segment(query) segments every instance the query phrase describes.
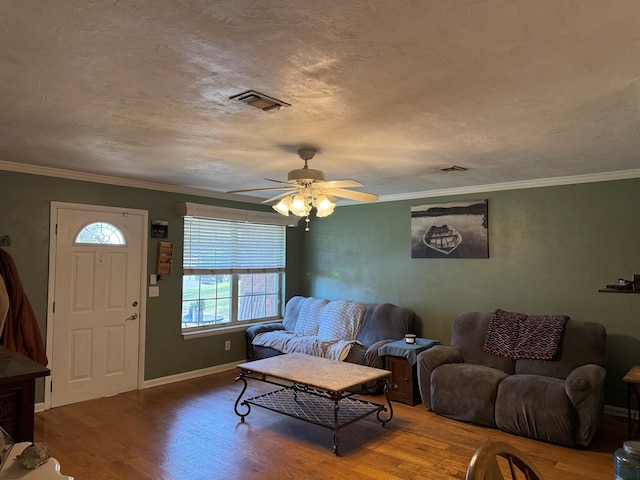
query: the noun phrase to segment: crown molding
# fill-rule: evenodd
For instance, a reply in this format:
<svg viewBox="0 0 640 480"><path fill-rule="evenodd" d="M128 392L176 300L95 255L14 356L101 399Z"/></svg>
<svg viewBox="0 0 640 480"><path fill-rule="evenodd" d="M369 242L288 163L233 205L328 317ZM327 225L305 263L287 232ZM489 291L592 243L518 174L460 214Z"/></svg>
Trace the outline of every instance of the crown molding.
<svg viewBox="0 0 640 480"><path fill-rule="evenodd" d="M240 195L230 194L199 188L182 186L137 180L133 179L60 169L48 167L29 165L4 161L0 160L0 170L2 170L74 180L151 190L201 196L207 198L211 198L249 203L260 203L261 199Z"/></svg>
<svg viewBox="0 0 640 480"><path fill-rule="evenodd" d="M9 162L0 160L0 170L97 183L198 196L239 202L259 204L263 199L245 195L229 194L199 188L174 185L89 173ZM581 175L556 177L521 181L459 187L380 196L377 203L470 194L545 187L610 181L640 178L640 169L627 170ZM355 201L341 201L341 206L361 204Z"/></svg>
<svg viewBox="0 0 640 480"><path fill-rule="evenodd" d="M568 185L611 181L640 178L640 169L606 172L595 174L556 177L540 179L490 184L451 188L442 189L393 195L387 195L379 197L378 202L384 202L408 200L426 198L483 193L498 191L514 190Z"/></svg>

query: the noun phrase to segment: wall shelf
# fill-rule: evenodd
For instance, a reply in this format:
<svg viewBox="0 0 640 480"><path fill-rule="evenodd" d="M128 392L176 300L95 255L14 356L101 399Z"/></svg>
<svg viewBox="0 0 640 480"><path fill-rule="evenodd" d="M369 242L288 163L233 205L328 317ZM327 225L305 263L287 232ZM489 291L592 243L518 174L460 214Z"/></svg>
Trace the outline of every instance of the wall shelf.
<svg viewBox="0 0 640 480"><path fill-rule="evenodd" d="M640 294L640 290L621 290L606 288L598 290L598 292L603 293L607 293L626 294Z"/></svg>

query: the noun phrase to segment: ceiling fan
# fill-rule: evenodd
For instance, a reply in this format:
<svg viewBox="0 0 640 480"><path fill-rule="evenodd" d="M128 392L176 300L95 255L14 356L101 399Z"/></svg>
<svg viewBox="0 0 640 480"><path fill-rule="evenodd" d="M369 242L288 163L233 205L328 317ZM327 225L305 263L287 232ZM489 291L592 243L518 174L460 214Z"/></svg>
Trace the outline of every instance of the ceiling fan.
<svg viewBox="0 0 640 480"><path fill-rule="evenodd" d="M349 190L347 188L362 187L362 183L352 180L325 181L324 172L308 168L308 161L315 156L316 150L312 148L300 148L297 153L304 162L304 168L288 171L288 181L265 179L269 181L282 184L282 186L252 189L234 190L226 193L242 193L262 191L271 191L284 190L284 192L274 196L261 203L270 203L279 200L277 204L273 205L274 210L283 215L287 216L291 214L305 217L306 225L305 231L309 230L309 216L312 209L316 207L316 216L321 218L332 214L339 197L367 203L375 202L379 197L374 194Z"/></svg>

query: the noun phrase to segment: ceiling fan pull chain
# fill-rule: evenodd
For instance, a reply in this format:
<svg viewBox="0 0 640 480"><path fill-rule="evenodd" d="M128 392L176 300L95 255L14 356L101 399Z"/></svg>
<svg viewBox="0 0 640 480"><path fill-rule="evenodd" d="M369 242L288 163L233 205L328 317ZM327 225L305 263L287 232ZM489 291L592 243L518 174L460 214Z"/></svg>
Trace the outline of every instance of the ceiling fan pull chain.
<svg viewBox="0 0 640 480"><path fill-rule="evenodd" d="M305 218L306 225L305 228L305 232L308 232L310 230L309 226L310 220L308 214Z"/></svg>

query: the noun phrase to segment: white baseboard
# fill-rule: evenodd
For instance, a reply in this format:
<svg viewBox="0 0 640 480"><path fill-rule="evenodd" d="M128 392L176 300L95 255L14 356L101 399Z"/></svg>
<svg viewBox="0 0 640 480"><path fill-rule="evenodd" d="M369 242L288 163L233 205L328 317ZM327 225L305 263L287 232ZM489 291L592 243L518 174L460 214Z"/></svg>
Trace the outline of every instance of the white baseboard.
<svg viewBox="0 0 640 480"><path fill-rule="evenodd" d="M616 416L625 417L625 419L628 415L628 411L627 409L628 408L605 405L604 409L604 413L609 415Z"/></svg>
<svg viewBox="0 0 640 480"><path fill-rule="evenodd" d="M233 363L219 365L202 369L150 380L144 382L140 389L144 389L176 382L191 379L235 369L238 364L247 362L247 360L243 360ZM42 412L46 410L44 401L34 404L34 413Z"/></svg>
<svg viewBox="0 0 640 480"><path fill-rule="evenodd" d="M142 387L143 389L168 384L180 381L191 379L235 369L238 364L244 363L248 360L244 360L236 362L209 367L202 369L154 379L145 381Z"/></svg>

